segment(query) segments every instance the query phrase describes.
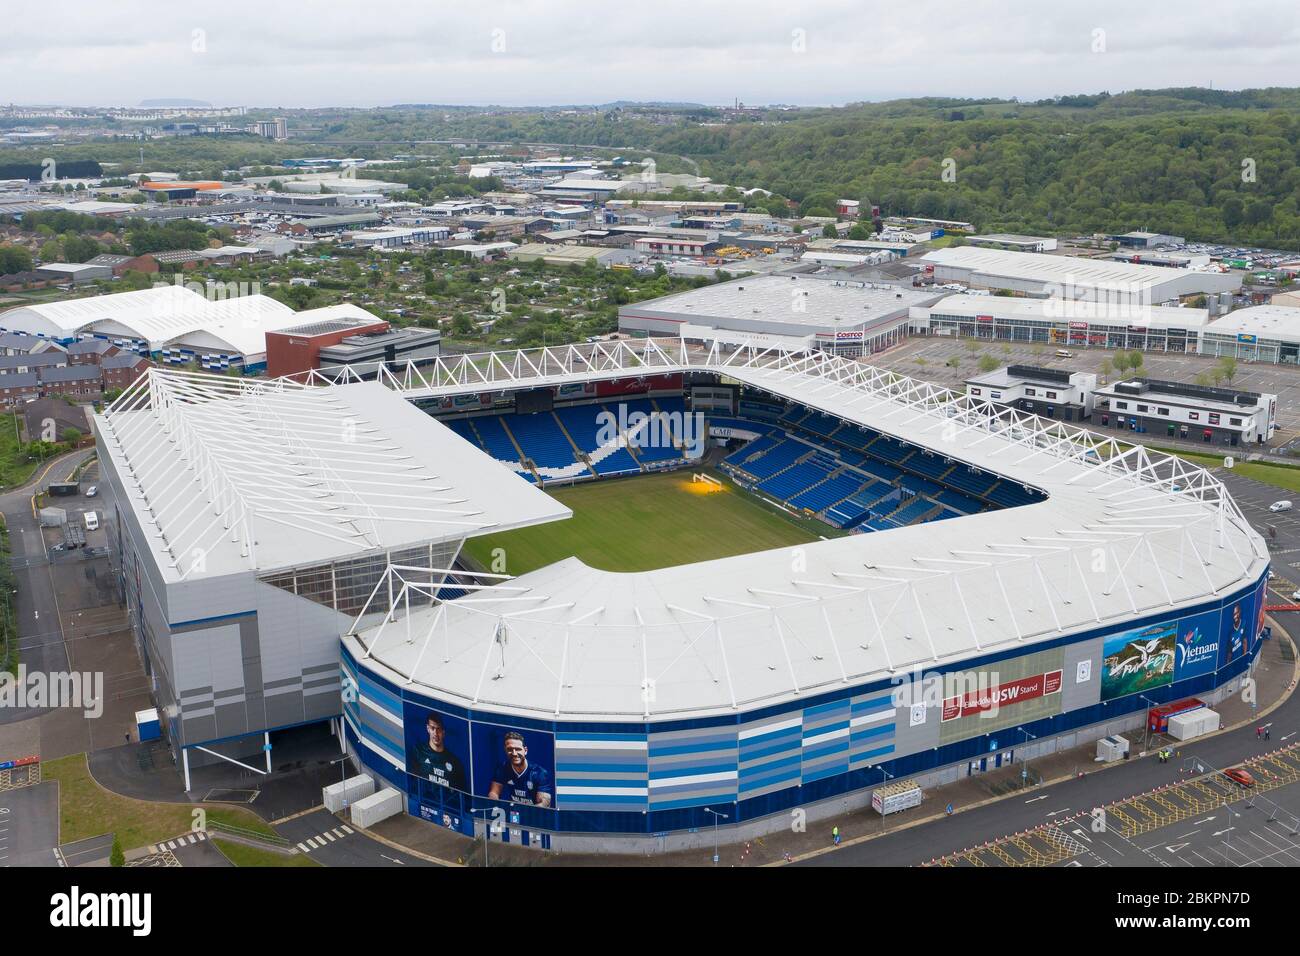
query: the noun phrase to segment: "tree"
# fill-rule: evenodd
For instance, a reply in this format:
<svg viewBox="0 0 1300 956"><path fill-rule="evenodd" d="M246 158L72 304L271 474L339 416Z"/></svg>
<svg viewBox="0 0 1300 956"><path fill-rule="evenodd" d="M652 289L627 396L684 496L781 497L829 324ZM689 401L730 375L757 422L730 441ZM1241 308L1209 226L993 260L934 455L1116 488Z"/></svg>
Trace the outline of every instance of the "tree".
<svg viewBox="0 0 1300 956"><path fill-rule="evenodd" d="M0 275L7 275L22 272L31 271L33 267L33 260L29 250L20 246L5 246L0 248Z"/></svg>
<svg viewBox="0 0 1300 956"><path fill-rule="evenodd" d="M70 445L74 445L80 441L82 437L82 432L78 429L74 427L66 427L59 432L60 440Z"/></svg>
<svg viewBox="0 0 1300 956"><path fill-rule="evenodd" d="M1234 356L1224 356L1220 358L1219 365L1223 379L1230 384L1238 371L1237 360Z"/></svg>
<svg viewBox="0 0 1300 956"><path fill-rule="evenodd" d="M833 239L838 237L838 233L834 224L827 223L823 228L822 233L823 237Z"/></svg>
<svg viewBox="0 0 1300 956"><path fill-rule="evenodd" d="M1098 370L1099 374L1104 378L1109 378L1113 371L1113 366L1110 358L1104 358L1099 365Z"/></svg>
<svg viewBox="0 0 1300 956"><path fill-rule="evenodd" d="M985 373L991 372L998 367L999 363L992 355L986 354L981 356L978 365L979 369Z"/></svg>
<svg viewBox="0 0 1300 956"><path fill-rule="evenodd" d="M115 867L123 867L125 864L125 859L120 837L115 835L111 848L110 859L110 866Z"/></svg>

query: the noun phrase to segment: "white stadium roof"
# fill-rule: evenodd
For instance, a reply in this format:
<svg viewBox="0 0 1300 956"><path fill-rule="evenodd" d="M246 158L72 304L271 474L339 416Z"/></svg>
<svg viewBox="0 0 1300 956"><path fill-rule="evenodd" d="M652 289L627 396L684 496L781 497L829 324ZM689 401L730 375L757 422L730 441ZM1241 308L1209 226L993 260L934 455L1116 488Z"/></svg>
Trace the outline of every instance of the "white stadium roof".
<svg viewBox="0 0 1300 956"><path fill-rule="evenodd" d="M1258 579L1267 564L1267 549L1215 477L1194 465L1059 423L1046 421L824 353L788 353L769 349L707 350L676 341L643 340L441 360L434 367L385 379L411 397L558 383L683 370L712 371L1034 487L1049 495L1040 503L802 546L632 574L601 572L572 558L503 583L487 581L469 594L375 626L364 613L345 640L359 658L394 681L460 704L522 714L634 722L733 713L994 652L1024 653L1042 641L1151 614L1176 613ZM413 569L390 570L396 588L429 592L430 577Z"/></svg>
<svg viewBox="0 0 1300 956"><path fill-rule="evenodd" d="M121 506L133 508L146 532L156 537L155 557L166 581L180 581L247 571L266 572L353 557L380 550L462 539L482 532L508 529L569 516L571 511L507 470L392 391L372 382L316 388L281 380L266 382L152 368L96 419L102 443L127 495Z"/></svg>
<svg viewBox="0 0 1300 956"><path fill-rule="evenodd" d="M168 285L142 290L87 297L58 302L19 307L0 314L0 328L53 338L67 338L84 334L134 338L145 341L153 352L173 344L188 343L201 332L208 347L225 349L243 355L255 356L265 353L265 333L300 324L299 316L288 306L263 294L211 299L185 286Z"/></svg>

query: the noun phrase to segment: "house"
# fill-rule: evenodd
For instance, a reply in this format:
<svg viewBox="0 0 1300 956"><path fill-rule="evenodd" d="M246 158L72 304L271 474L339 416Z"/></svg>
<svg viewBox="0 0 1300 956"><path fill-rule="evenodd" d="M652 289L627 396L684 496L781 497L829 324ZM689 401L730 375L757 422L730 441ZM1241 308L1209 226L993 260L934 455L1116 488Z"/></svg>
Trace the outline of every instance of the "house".
<svg viewBox="0 0 1300 956"><path fill-rule="evenodd" d="M39 397L40 393L40 385L37 373L33 372L25 372L0 376L0 406L12 407L29 402Z"/></svg>
<svg viewBox="0 0 1300 956"><path fill-rule="evenodd" d="M67 345L67 365L81 365L88 364L99 365L104 357L113 355L120 351L119 347L104 339L94 338L81 340Z"/></svg>
<svg viewBox="0 0 1300 956"><path fill-rule="evenodd" d="M146 372L151 363L147 358L133 353L125 352L119 352L104 357L100 365L102 373L102 387L105 392L127 388Z"/></svg>
<svg viewBox="0 0 1300 956"><path fill-rule="evenodd" d="M55 349L36 353L19 354L6 356L0 356L0 376L11 374L23 374L37 371L43 368L66 367L69 363L68 356L61 350Z"/></svg>
<svg viewBox="0 0 1300 956"><path fill-rule="evenodd" d="M99 367L92 365L49 367L40 369L38 373L42 390L45 396L62 395L78 399L98 399L102 394L102 374Z"/></svg>

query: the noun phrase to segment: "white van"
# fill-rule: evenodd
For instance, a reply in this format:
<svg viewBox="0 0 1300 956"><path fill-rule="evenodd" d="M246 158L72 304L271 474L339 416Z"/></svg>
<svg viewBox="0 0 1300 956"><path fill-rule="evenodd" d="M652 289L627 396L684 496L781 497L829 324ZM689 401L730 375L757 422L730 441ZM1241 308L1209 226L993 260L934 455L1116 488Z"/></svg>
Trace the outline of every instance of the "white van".
<svg viewBox="0 0 1300 956"><path fill-rule="evenodd" d="M99 525L99 519L95 511L84 512L83 518L86 531L93 531L98 529Z"/></svg>
<svg viewBox="0 0 1300 956"><path fill-rule="evenodd" d="M1074 358L1074 353L1068 350L1064 349L1058 349L1055 353L1056 357L1061 358Z"/></svg>
<svg viewBox="0 0 1300 956"><path fill-rule="evenodd" d="M1270 512L1282 512L1292 510L1292 502L1288 500L1281 500L1273 503L1269 507Z"/></svg>

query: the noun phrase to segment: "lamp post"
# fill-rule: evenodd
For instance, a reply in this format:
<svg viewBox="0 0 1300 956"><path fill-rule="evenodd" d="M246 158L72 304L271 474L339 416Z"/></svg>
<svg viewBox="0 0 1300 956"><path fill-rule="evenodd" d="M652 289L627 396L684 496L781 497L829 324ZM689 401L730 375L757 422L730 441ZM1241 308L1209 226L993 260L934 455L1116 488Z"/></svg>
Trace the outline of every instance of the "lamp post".
<svg viewBox="0 0 1300 956"><path fill-rule="evenodd" d="M481 812L484 814L484 821L485 825L484 832L484 867L488 867L488 850L490 822L487 814L496 808L475 808L471 807L469 811L472 815Z"/></svg>
<svg viewBox="0 0 1300 956"><path fill-rule="evenodd" d="M1027 759L1022 761L1022 771L1021 776L1025 786L1028 786L1028 764ZM1029 740L1036 739L1036 736L1031 734L1022 728L1018 727L1017 731L1025 736L1024 742L1027 744Z"/></svg>
<svg viewBox="0 0 1300 956"><path fill-rule="evenodd" d="M724 819L729 819L728 815L723 814L706 807L703 811L712 815L714 820L715 848L713 859L714 866L717 866L719 862L718 839L718 826L719 818Z"/></svg>
<svg viewBox="0 0 1300 956"><path fill-rule="evenodd" d="M1148 704L1149 706L1145 722L1143 752L1145 753L1149 745L1151 720L1150 715L1150 707L1155 706L1155 702L1144 695L1139 695L1140 699Z"/></svg>
<svg viewBox="0 0 1300 956"><path fill-rule="evenodd" d="M882 766L877 766L876 769L880 770L882 774L882 786L894 777ZM884 799L882 796L881 809L882 826L881 833L885 832L887 817L884 806Z"/></svg>

